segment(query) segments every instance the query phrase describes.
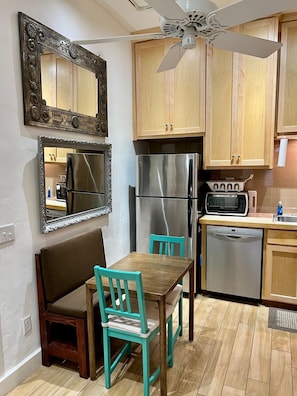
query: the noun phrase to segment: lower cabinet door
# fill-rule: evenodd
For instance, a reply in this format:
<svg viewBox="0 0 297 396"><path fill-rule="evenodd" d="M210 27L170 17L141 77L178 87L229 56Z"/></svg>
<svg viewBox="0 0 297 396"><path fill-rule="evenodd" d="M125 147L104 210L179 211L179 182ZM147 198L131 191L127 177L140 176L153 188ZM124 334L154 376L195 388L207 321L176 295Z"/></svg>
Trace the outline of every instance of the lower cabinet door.
<svg viewBox="0 0 297 396"><path fill-rule="evenodd" d="M268 245L266 247L266 258L264 264L264 275L263 277L264 281L262 295L262 300L267 300L288 303L297 304L297 247L277 245Z"/></svg>

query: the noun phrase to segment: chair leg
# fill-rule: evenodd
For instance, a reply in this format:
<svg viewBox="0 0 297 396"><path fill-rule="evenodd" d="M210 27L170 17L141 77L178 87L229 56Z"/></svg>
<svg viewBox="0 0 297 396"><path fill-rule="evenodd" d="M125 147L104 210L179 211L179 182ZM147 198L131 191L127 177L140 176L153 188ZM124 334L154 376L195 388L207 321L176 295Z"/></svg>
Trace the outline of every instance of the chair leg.
<svg viewBox="0 0 297 396"><path fill-rule="evenodd" d="M149 363L150 359L149 354L149 344L148 342L144 342L142 346L142 351L143 371L143 380L144 392L144 396L149 396L150 392L150 367Z"/></svg>
<svg viewBox="0 0 297 396"><path fill-rule="evenodd" d="M178 337L183 335L183 296L181 293L178 303L178 325L173 335L173 344L174 346L176 342Z"/></svg>
<svg viewBox="0 0 297 396"><path fill-rule="evenodd" d="M179 301L179 325L180 327L179 336L182 336L183 332L183 294L181 293Z"/></svg>
<svg viewBox="0 0 297 396"><path fill-rule="evenodd" d="M104 368L105 382L105 386L108 390L111 386L111 366L110 368L111 362L111 355L110 338L107 333L107 328L103 328L103 338L104 358Z"/></svg>

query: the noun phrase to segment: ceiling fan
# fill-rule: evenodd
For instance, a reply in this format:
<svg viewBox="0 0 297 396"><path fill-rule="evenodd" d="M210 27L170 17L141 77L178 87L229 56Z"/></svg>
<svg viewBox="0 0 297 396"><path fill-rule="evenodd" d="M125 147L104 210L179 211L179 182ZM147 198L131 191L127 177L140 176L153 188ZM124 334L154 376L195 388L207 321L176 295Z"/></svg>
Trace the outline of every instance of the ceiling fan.
<svg viewBox="0 0 297 396"><path fill-rule="evenodd" d="M171 46L166 54L159 67L157 73L175 68L178 63L187 49L193 49L196 45L196 37L205 39L208 45L253 56L266 58L281 47L282 43L245 35L233 32L227 29L240 24L288 10L296 9L297 5L295 0L242 0L218 9L215 3L209 0L145 0L154 10L160 14L160 26L162 33L150 33L85 40L73 41L80 45L129 40L158 39L169 37L179 38L182 40Z"/></svg>

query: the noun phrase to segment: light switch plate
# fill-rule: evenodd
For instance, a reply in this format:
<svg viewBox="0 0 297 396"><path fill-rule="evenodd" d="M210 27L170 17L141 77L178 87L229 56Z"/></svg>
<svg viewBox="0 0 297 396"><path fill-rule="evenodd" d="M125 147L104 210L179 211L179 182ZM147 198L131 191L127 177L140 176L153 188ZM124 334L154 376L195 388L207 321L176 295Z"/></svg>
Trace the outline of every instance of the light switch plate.
<svg viewBox="0 0 297 396"><path fill-rule="evenodd" d="M8 224L6 225L0 226L0 244L6 243L15 240L14 225L12 224Z"/></svg>

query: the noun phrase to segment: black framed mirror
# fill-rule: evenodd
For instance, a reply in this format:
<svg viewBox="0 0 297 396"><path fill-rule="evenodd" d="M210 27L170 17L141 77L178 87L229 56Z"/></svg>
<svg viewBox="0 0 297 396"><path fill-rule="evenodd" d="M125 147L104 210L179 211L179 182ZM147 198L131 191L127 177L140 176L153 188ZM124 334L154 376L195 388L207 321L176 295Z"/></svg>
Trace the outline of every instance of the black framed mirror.
<svg viewBox="0 0 297 396"><path fill-rule="evenodd" d="M108 214L112 211L111 180L111 145L107 144L95 143L42 136L38 136L38 149L40 184L40 207L41 229L42 233L46 233L96 217Z"/></svg>
<svg viewBox="0 0 297 396"><path fill-rule="evenodd" d="M20 12L18 14L19 24L21 60L23 91L24 121L25 125L31 125L90 134L104 137L108 136L107 109L107 90L106 61L82 47L72 42L67 38Z"/></svg>

